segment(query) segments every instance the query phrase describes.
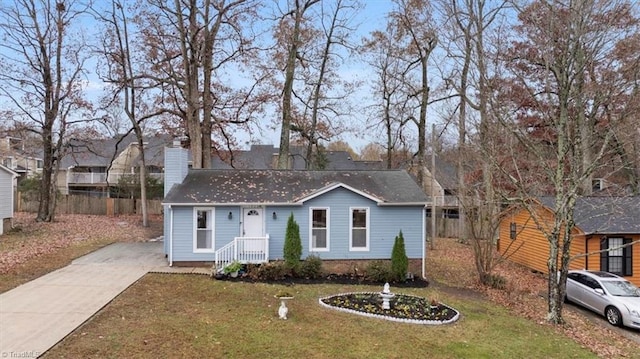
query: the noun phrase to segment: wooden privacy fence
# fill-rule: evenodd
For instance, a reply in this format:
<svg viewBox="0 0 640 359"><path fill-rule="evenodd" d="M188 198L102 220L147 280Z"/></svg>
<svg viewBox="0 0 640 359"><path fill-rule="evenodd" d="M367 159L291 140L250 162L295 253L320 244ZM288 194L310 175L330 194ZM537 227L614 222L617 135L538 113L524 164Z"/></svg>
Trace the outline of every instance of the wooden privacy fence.
<svg viewBox="0 0 640 359"><path fill-rule="evenodd" d="M79 214L102 215L118 215L141 214L141 201L137 199L109 198L103 198L79 195L60 195L57 200L56 213L61 214ZM17 211L31 212L34 213L38 211L38 201L28 201L18 194L17 207ZM147 208L149 214L162 214L162 209L161 200L147 200Z"/></svg>
<svg viewBox="0 0 640 359"><path fill-rule="evenodd" d="M436 218L436 229L437 237L442 238L459 238L460 234L460 220L456 218ZM431 218L427 217L426 224L427 236L431 238Z"/></svg>

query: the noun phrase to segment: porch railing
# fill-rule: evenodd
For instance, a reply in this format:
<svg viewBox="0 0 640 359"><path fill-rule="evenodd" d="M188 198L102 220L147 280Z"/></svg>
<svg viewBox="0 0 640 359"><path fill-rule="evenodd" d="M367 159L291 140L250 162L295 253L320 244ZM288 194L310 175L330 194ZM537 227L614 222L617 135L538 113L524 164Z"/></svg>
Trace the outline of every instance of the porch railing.
<svg viewBox="0 0 640 359"><path fill-rule="evenodd" d="M222 247L215 252L215 265L217 271L221 271L227 266L234 261L237 261L244 264L251 263L255 263L256 264L268 262L269 254L269 236L268 234L264 237L235 237L233 241Z"/></svg>

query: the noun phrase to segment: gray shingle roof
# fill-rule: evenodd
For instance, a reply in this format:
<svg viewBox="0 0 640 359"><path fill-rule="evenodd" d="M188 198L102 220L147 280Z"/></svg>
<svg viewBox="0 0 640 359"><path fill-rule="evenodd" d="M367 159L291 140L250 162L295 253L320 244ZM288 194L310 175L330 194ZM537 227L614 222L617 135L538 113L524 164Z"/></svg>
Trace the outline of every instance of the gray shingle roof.
<svg viewBox="0 0 640 359"><path fill-rule="evenodd" d="M129 134L123 140L118 143L122 136L117 136L112 138L84 140L73 139L68 142L69 152L61 159L61 168L67 168L73 166L100 167L107 167L114 157L114 153L119 155L130 143L137 143L137 137L133 134ZM147 165L163 166L163 152L166 145L171 143L171 136L157 135L159 136L149 136L144 139L147 144L145 147L145 159Z"/></svg>
<svg viewBox="0 0 640 359"><path fill-rule="evenodd" d="M576 225L587 234L629 234L640 233L640 197L582 197L577 199L574 215ZM542 204L553 209L554 202L554 198L550 197L544 197L540 199Z"/></svg>
<svg viewBox="0 0 640 359"><path fill-rule="evenodd" d="M382 171L316 171L252 170L191 169L184 181L171 189L165 198L164 203L171 204L223 204L228 203L281 204L296 203L333 185L342 184L382 201L382 204L426 204L428 198L407 172L402 170Z"/></svg>
<svg viewBox="0 0 640 359"><path fill-rule="evenodd" d="M233 166L229 163L231 159L230 154L226 153L220 153L224 160L217 156L212 159L212 168L221 169L229 169L233 168L242 169L272 169L279 150L272 145L252 145L250 149L246 151L241 150L233 151ZM368 170L381 169L385 164L381 161L354 161L346 151L324 151L327 161L325 170ZM290 146L292 170L301 170L305 169L305 148L301 146Z"/></svg>
<svg viewBox="0 0 640 359"><path fill-rule="evenodd" d="M457 170L456 165L444 159L439 156L435 156L435 169L436 170L432 171L435 178L442 187L446 190L457 190L459 185L458 180L457 174ZM432 160L428 159L426 164L431 172L431 161Z"/></svg>

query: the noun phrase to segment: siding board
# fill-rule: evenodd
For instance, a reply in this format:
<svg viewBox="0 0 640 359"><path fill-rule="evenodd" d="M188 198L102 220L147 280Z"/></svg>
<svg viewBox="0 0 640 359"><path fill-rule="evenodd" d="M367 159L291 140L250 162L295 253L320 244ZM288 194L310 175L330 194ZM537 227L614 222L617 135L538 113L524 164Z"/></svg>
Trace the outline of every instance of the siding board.
<svg viewBox="0 0 640 359"><path fill-rule="evenodd" d="M527 210L521 209L514 212L501 221L499 229L499 239L498 250L503 255L509 256L509 260L543 273L548 273L547 262L549 251L549 244L545 236L537 227ZM573 232L570 253L572 257L582 254L600 251L600 235L592 235L586 236L576 227ZM600 254L594 254L586 257L580 257L570 262L569 269L579 269L600 270ZM633 275L625 278L640 287L640 244L634 244L632 249ZM551 212L538 207L535 213L542 223L551 226L553 219ZM512 221L516 223L518 231L516 240L510 240L510 225ZM621 235L634 241L640 240L640 234Z"/></svg>

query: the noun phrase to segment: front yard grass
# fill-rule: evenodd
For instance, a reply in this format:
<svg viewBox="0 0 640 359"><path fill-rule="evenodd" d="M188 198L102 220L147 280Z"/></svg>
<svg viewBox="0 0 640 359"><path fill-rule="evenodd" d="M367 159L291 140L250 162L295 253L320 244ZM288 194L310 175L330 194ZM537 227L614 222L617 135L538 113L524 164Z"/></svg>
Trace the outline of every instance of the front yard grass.
<svg viewBox="0 0 640 359"><path fill-rule="evenodd" d="M380 291L377 287L330 284L298 285L287 287L273 284L215 281L206 276L149 274L128 289L88 322L45 354L44 358L198 357L221 358L424 358L596 358L594 354L548 326L534 324L528 320L514 316L501 307L481 299L463 299L440 292L437 297L462 313L462 318L454 324L439 326L428 326L405 324L357 316L320 307L318 297L350 291ZM283 289L294 293L295 299L289 302L289 320L280 320L277 315L278 302L273 295ZM427 297L434 295L435 288L396 289L392 291Z"/></svg>
<svg viewBox="0 0 640 359"><path fill-rule="evenodd" d="M300 285L295 287L296 297L291 303L290 320L280 321L277 317L277 302L273 295L285 287L275 285L217 282L203 276L183 275L148 275L117 298L95 317L47 353L47 357L114 357L263 357L354 357L390 358L413 357L456 358L566 357L571 358L640 358L637 344L607 326L595 325L578 312L565 310L566 326L551 326L546 323L545 277L506 262L497 267L497 273L507 279L507 290L496 290L478 285L470 248L454 239L438 239L436 250L429 250L427 258L427 274L432 283L430 288L393 290L398 292L429 297L434 294L445 303L461 311L462 319L453 325L430 327L389 322L331 311L316 304L319 297L344 292L382 290L374 287L335 285ZM0 293L68 264L75 258L116 241L144 241L162 234L161 216L150 218L151 228L141 228L138 216L107 217L103 216L61 215L54 224L36 223L34 214L18 213L16 223L21 230L0 237Z"/></svg>

